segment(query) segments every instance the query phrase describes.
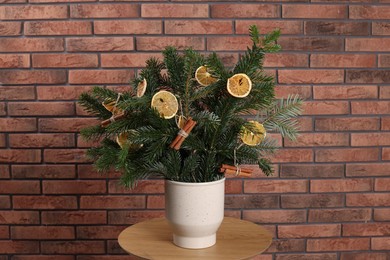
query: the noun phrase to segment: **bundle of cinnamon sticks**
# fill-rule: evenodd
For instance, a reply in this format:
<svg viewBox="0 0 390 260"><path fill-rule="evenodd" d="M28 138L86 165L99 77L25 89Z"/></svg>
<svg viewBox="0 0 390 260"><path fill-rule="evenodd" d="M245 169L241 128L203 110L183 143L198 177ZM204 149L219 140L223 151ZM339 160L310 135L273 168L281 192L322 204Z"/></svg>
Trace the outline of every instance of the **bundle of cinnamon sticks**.
<svg viewBox="0 0 390 260"><path fill-rule="evenodd" d="M234 166L223 164L222 165L220 169L220 172L223 173L230 175L246 177L250 177L253 171L252 169L246 168L242 168Z"/></svg>
<svg viewBox="0 0 390 260"><path fill-rule="evenodd" d="M177 136L176 137L170 145L170 148L172 148L176 150L179 150L181 146L185 139L195 126L197 122L191 119L193 118L189 117L186 122L183 128L179 131Z"/></svg>
<svg viewBox="0 0 390 260"><path fill-rule="evenodd" d="M125 113L120 113L122 114L114 115L112 117L101 122L101 127L105 127L112 123L113 122L117 121L125 117Z"/></svg>

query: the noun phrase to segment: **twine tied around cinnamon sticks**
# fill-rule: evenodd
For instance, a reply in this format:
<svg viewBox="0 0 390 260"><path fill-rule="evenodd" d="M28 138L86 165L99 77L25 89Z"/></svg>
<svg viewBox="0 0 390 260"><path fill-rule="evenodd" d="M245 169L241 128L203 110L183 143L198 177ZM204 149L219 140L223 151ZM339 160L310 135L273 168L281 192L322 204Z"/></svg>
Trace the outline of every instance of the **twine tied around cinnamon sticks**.
<svg viewBox="0 0 390 260"><path fill-rule="evenodd" d="M191 119L193 118L189 117L184 126L178 133L174 140L173 141L170 145L170 148L177 150L179 150L181 146L185 139L186 138L187 138L189 134L195 126L197 122Z"/></svg>
<svg viewBox="0 0 390 260"><path fill-rule="evenodd" d="M246 177L250 177L253 171L252 169L246 168L242 168L238 166L233 166L225 164L222 164L221 169L220 167L220 172L229 175L239 176Z"/></svg>

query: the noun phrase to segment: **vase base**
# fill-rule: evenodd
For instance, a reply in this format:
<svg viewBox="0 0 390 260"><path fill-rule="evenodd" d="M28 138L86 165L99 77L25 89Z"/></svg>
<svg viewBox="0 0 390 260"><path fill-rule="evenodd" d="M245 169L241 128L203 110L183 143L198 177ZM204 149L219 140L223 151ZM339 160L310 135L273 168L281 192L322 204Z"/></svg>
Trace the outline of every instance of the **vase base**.
<svg viewBox="0 0 390 260"><path fill-rule="evenodd" d="M190 249L200 249L207 248L213 246L216 242L216 234L210 235L211 236L195 237L190 237L178 236L174 234L173 237L173 243L178 246L183 248Z"/></svg>

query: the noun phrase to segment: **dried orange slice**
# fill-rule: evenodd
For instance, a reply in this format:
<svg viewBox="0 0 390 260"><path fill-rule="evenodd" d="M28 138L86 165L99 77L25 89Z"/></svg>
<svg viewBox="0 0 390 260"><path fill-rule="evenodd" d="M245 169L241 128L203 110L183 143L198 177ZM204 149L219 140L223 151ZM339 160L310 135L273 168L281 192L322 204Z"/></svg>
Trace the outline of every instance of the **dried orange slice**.
<svg viewBox="0 0 390 260"><path fill-rule="evenodd" d="M252 83L250 79L246 74L240 73L241 74L236 74L229 78L227 84L227 89L230 94L235 97L239 98L243 98L249 95L250 92L252 87Z"/></svg>
<svg viewBox="0 0 390 260"><path fill-rule="evenodd" d="M207 86L217 81L217 79L212 76L209 72L206 66L201 66L196 70L195 74L195 78L199 84L203 86Z"/></svg>
<svg viewBox="0 0 390 260"><path fill-rule="evenodd" d="M256 121L249 121L248 123L250 126L250 130L249 127L243 126L240 133L240 137L243 143L250 146L255 146L259 144L265 139L266 135L266 131L263 125L260 123Z"/></svg>
<svg viewBox="0 0 390 260"><path fill-rule="evenodd" d="M140 82L138 83L137 90L137 94L136 92L137 97L141 97L145 94L147 86L147 82L145 78Z"/></svg>
<svg viewBox="0 0 390 260"><path fill-rule="evenodd" d="M116 141L119 145L122 149L128 141L127 138L128 140L128 134L127 132L123 132L121 133L116 137Z"/></svg>
<svg viewBox="0 0 390 260"><path fill-rule="evenodd" d="M166 119L168 119L173 118L176 114L178 110L178 103L177 99L171 92L163 90L162 90L158 92L152 97L151 106L151 107L156 109L160 114L160 115Z"/></svg>
<svg viewBox="0 0 390 260"><path fill-rule="evenodd" d="M105 99L102 103L103 106L114 115L115 115L123 113L123 110L119 109L117 106L117 102L111 99Z"/></svg>

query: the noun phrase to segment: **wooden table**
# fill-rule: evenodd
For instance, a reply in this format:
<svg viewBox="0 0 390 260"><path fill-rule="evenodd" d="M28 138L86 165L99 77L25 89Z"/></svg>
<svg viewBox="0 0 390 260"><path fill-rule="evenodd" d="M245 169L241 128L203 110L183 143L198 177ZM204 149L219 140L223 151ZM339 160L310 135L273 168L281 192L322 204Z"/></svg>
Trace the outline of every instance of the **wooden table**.
<svg viewBox="0 0 390 260"><path fill-rule="evenodd" d="M229 217L225 217L221 226L217 234L217 242L214 246L204 249L184 249L174 245L172 241L172 233L168 224L165 218L159 218L141 222L127 228L120 233L118 240L121 247L127 252L145 259L169 260L176 259L191 259L195 260L204 259L211 260L218 259L223 260L232 259L236 260L241 259L248 259L257 255L265 251L270 245L272 241L272 235L262 227L251 222Z"/></svg>

